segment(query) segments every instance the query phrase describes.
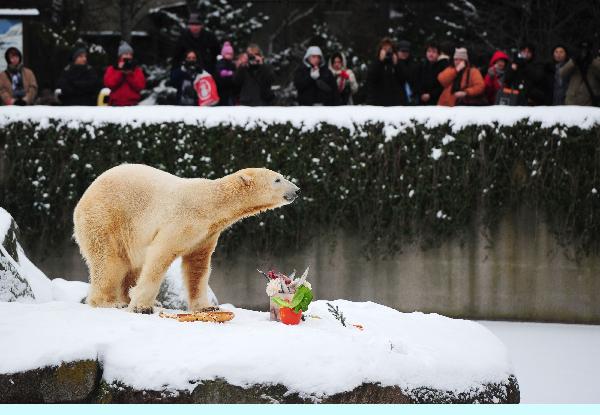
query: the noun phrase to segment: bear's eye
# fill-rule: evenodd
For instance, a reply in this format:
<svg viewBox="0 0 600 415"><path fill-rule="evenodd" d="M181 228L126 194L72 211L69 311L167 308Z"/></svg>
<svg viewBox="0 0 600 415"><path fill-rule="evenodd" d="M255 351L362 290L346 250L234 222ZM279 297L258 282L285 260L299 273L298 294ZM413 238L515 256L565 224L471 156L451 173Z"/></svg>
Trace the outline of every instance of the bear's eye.
<svg viewBox="0 0 600 415"><path fill-rule="evenodd" d="M274 181L277 183L281 182L281 179L279 178Z"/></svg>

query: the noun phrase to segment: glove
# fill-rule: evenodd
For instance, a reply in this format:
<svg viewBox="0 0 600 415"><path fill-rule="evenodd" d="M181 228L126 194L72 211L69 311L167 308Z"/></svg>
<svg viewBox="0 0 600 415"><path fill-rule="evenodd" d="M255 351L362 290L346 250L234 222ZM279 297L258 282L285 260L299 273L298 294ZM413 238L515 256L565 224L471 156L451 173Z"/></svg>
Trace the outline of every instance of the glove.
<svg viewBox="0 0 600 415"><path fill-rule="evenodd" d="M226 69L222 69L219 73L222 78L229 77L233 76L233 71L231 70Z"/></svg>
<svg viewBox="0 0 600 415"><path fill-rule="evenodd" d="M320 73L318 68L312 68L310 74L311 78L314 80L318 79L320 77Z"/></svg>
<svg viewBox="0 0 600 415"><path fill-rule="evenodd" d="M346 80L350 79L349 78L349 74L345 71L344 70L340 72L340 77Z"/></svg>

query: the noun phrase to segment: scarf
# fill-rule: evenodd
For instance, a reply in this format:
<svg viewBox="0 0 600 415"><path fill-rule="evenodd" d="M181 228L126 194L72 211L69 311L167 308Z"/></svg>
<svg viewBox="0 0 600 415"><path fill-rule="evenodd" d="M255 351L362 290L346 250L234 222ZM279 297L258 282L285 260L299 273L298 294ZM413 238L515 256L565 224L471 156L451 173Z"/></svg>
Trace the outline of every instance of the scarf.
<svg viewBox="0 0 600 415"><path fill-rule="evenodd" d="M331 71L336 79L337 86L340 93L345 90L346 84L346 77L342 77L342 72L345 72L345 69L337 70L332 69L334 68L330 68Z"/></svg>
<svg viewBox="0 0 600 415"><path fill-rule="evenodd" d="M17 97L21 97L25 95L24 92L24 88L22 72L23 65L19 64L20 65L14 66L9 65L6 71L10 78L12 86L13 96Z"/></svg>
<svg viewBox="0 0 600 415"><path fill-rule="evenodd" d="M457 75L454 80L453 83L451 92L454 93L462 90L462 84L461 86L462 77L464 73L465 70L468 71L470 67L466 66L459 72L457 72ZM468 81L467 79L467 83L468 85Z"/></svg>

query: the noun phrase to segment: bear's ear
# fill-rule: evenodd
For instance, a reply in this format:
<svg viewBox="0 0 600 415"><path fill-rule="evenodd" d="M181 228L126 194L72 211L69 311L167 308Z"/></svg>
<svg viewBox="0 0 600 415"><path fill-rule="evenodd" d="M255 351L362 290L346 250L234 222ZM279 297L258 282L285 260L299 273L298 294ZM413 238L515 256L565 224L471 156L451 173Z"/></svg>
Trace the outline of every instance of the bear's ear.
<svg viewBox="0 0 600 415"><path fill-rule="evenodd" d="M250 175L242 173L239 177L240 177L240 179L244 185L249 187L250 186L253 184L253 179Z"/></svg>

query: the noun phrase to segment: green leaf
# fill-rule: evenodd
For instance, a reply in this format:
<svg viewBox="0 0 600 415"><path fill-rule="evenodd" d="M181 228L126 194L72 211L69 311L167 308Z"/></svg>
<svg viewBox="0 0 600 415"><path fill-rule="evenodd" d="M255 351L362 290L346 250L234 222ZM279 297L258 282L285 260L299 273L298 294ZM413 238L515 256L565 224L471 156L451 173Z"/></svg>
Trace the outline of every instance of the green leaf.
<svg viewBox="0 0 600 415"><path fill-rule="evenodd" d="M312 301L314 297L312 291L308 288L303 285L299 287L299 292L300 290L304 291L304 295L302 299L298 305L295 309L296 312L300 309L304 310L302 311L307 311L309 305Z"/></svg>
<svg viewBox="0 0 600 415"><path fill-rule="evenodd" d="M297 290L293 298L292 299L291 306L296 313L300 310L307 311L309 305L313 298L312 292L307 286L301 285Z"/></svg>
<svg viewBox="0 0 600 415"><path fill-rule="evenodd" d="M277 304L277 305L281 307L285 307L292 308L292 304L291 303L279 297L272 297L273 302Z"/></svg>

